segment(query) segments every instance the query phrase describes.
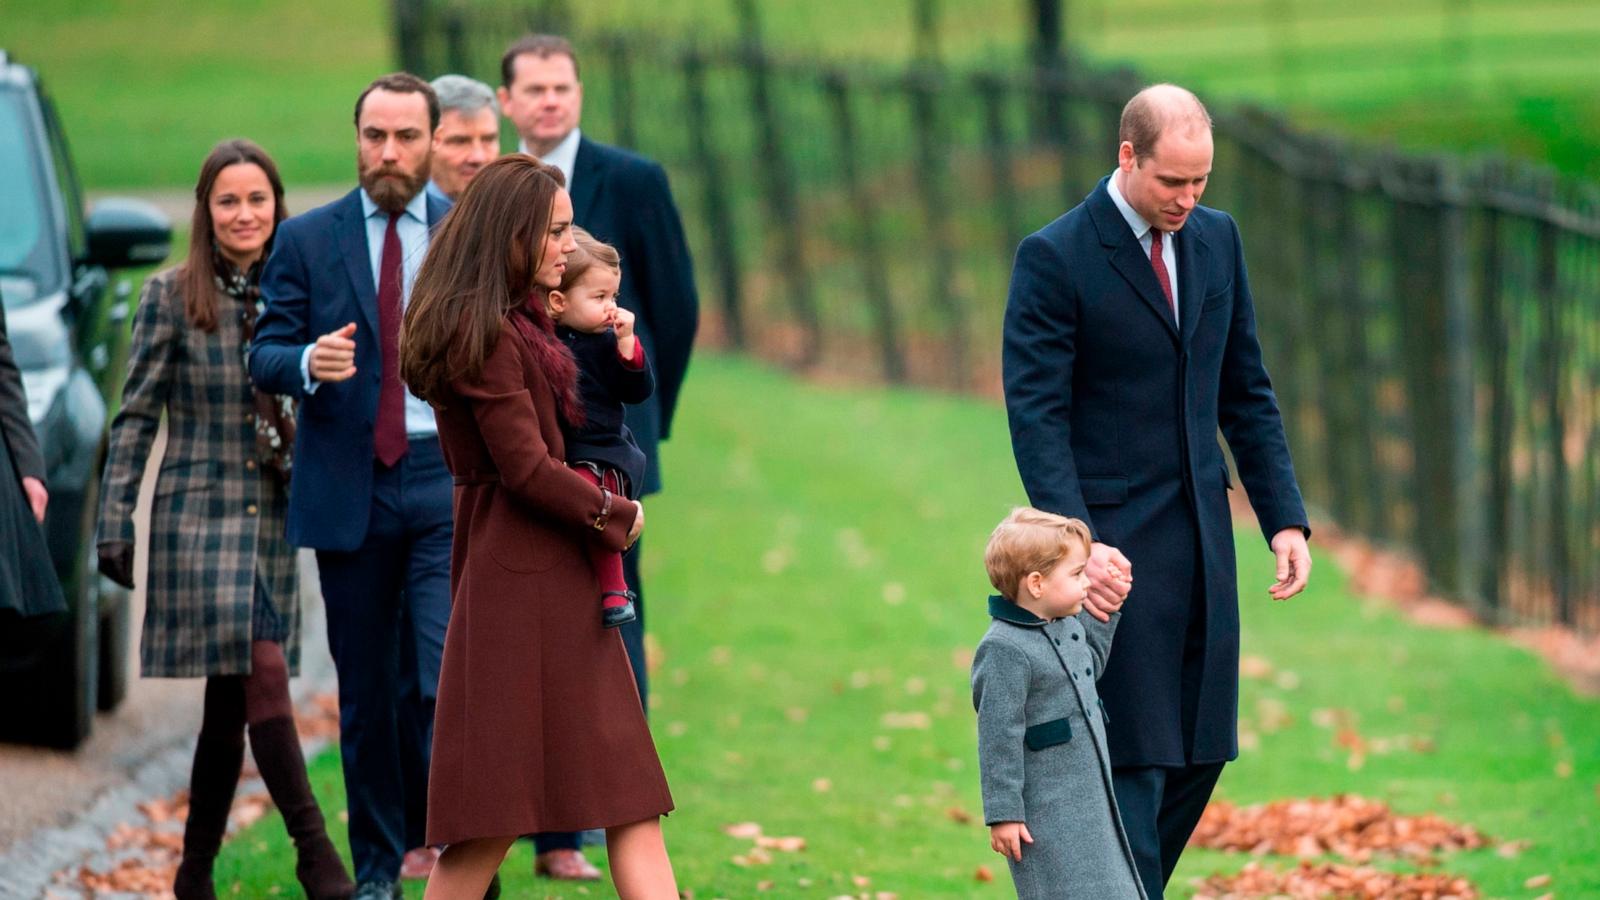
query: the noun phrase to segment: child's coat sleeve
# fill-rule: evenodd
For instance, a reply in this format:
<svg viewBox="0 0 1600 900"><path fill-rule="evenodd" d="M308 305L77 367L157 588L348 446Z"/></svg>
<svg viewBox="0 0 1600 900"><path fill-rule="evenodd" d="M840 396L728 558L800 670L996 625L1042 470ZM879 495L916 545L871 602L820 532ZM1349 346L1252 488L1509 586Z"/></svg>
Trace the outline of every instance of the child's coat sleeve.
<svg viewBox="0 0 1600 900"><path fill-rule="evenodd" d="M1111 614L1109 622L1102 623L1086 611L1078 613L1076 617L1083 627L1087 646L1093 658L1094 668L1094 678L1098 681L1105 669L1111 646L1114 633L1121 615L1120 611Z"/></svg>
<svg viewBox="0 0 1600 900"><path fill-rule="evenodd" d="M973 661L972 674L973 699L978 719L978 746L985 824L1026 821L1023 794L1026 717L1025 705L1031 675L1029 662L1020 649L998 640L985 640L979 645Z"/></svg>

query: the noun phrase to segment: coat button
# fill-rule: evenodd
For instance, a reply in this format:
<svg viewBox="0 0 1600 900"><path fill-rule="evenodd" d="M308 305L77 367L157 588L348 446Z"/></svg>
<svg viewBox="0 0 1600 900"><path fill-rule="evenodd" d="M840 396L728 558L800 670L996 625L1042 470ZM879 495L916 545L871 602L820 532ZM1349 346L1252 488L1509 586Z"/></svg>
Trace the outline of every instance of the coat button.
<svg viewBox="0 0 1600 900"><path fill-rule="evenodd" d="M254 412L248 412L243 415L244 421L249 422L253 422L255 418Z"/></svg>
<svg viewBox="0 0 1600 900"><path fill-rule="evenodd" d="M1080 636L1076 633L1075 633L1071 635L1072 640L1079 640Z"/></svg>
<svg viewBox="0 0 1600 900"><path fill-rule="evenodd" d="M1084 674L1087 676L1092 676L1092 667L1086 667Z"/></svg>
<svg viewBox="0 0 1600 900"><path fill-rule="evenodd" d="M256 468L256 464L254 460L246 460L245 466L247 470L253 470Z"/></svg>
<svg viewBox="0 0 1600 900"><path fill-rule="evenodd" d="M1053 638L1053 640L1056 645L1060 645L1061 642L1059 638Z"/></svg>
<svg viewBox="0 0 1600 900"><path fill-rule="evenodd" d="M246 510L249 515L256 515L258 511L258 507L254 504L248 505Z"/></svg>

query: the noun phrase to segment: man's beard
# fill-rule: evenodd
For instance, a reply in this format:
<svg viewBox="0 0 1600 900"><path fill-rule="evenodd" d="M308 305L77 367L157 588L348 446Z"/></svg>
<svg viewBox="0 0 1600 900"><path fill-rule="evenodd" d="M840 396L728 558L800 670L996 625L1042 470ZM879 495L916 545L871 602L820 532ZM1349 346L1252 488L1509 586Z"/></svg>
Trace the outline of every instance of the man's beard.
<svg viewBox="0 0 1600 900"><path fill-rule="evenodd" d="M360 183L362 187L378 206L385 211L394 214L402 212L413 198L425 188L429 177L430 159L425 157L421 162L415 174L407 175L396 167L381 165L360 172Z"/></svg>

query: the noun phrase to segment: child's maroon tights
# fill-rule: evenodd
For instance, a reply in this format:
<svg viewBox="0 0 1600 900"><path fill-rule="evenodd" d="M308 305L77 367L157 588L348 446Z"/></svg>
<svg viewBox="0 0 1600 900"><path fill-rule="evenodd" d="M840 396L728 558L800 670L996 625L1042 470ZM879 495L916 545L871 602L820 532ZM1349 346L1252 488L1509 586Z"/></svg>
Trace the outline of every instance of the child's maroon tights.
<svg viewBox="0 0 1600 900"><path fill-rule="evenodd" d="M603 596L603 608L614 608L624 606L627 601L626 594L628 587L625 578L621 554L594 544L588 544L588 553L593 567L597 575ZM596 486L603 486L619 496L624 496L619 477L614 469L605 469L604 482L589 466L577 465L573 469Z"/></svg>

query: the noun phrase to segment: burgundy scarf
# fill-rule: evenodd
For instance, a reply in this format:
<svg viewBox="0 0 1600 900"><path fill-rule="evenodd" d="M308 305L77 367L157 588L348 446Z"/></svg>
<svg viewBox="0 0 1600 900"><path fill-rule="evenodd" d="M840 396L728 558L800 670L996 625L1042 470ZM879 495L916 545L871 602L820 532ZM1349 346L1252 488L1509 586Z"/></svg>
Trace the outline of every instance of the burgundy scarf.
<svg viewBox="0 0 1600 900"><path fill-rule="evenodd" d="M580 427L586 418L577 387L577 365L570 349L556 336L554 324L547 312L544 291L536 290L531 292L525 303L512 311L509 316L511 323L523 337L532 351L538 365L555 394L559 413L570 427Z"/></svg>

